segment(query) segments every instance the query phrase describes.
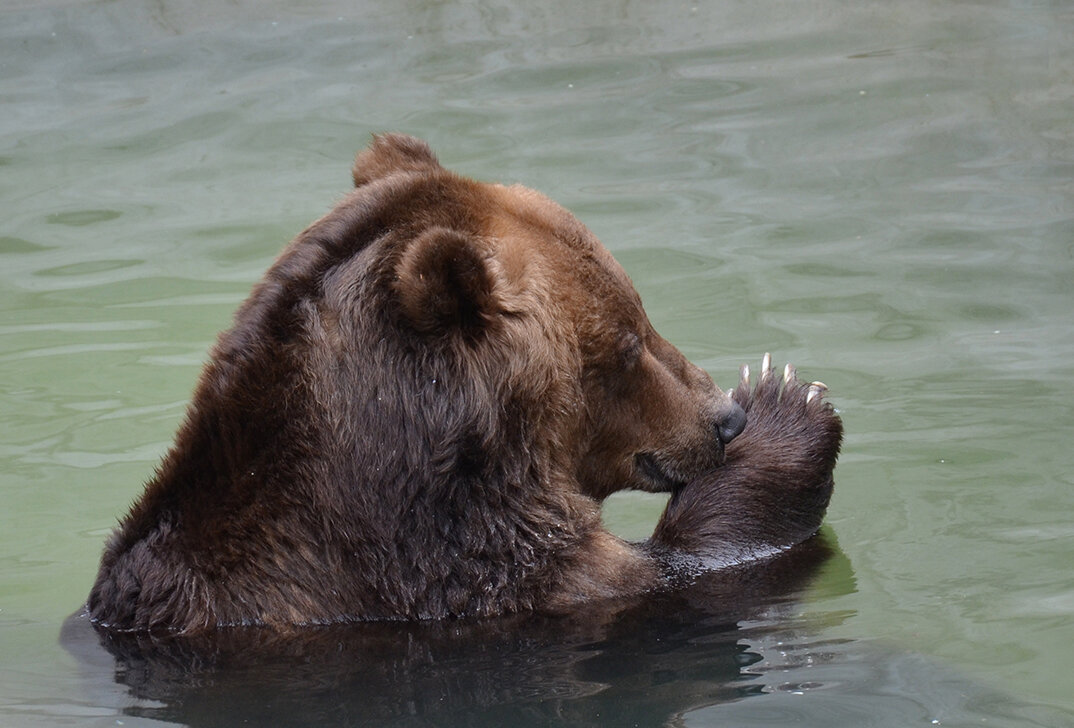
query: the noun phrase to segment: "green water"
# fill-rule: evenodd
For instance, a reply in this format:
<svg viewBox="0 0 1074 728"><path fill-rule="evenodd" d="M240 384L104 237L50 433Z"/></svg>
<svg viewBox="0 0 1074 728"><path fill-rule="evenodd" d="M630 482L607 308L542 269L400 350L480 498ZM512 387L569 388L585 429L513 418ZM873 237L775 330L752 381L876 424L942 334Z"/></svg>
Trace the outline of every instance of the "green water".
<svg viewBox="0 0 1074 728"><path fill-rule="evenodd" d="M760 637L745 622L720 638L781 667L768 672L742 667L743 693L681 708L685 725L1074 725L1074 513L1074 10L1067 2L811 1L453 3L431 2L12 2L0 9L0 725L140 725L162 702L113 683L110 664L82 665L56 643L61 623L88 592L103 541L168 444L212 339L283 244L346 191L350 158L374 130L401 130L427 138L448 166L479 178L524 182L568 206L597 233L630 272L658 329L724 385L733 382L737 365L770 351L830 385L848 433L826 531L839 551L789 611L771 614ZM626 536L644 538L663 505L658 497L625 494L607 504L606 523ZM621 685L604 675L585 701L592 712ZM481 713L463 713L433 724L481 724ZM155 717L199 722L167 711Z"/></svg>

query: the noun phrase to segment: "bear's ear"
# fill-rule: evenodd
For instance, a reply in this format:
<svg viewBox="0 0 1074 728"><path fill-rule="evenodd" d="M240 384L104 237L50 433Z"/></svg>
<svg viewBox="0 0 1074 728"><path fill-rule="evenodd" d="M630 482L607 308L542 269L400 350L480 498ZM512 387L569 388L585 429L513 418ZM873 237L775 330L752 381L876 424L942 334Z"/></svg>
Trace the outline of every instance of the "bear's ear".
<svg viewBox="0 0 1074 728"><path fill-rule="evenodd" d="M473 237L456 231L437 227L426 231L410 243L397 264L394 285L404 319L417 331L427 334L449 333L453 331L475 334L485 330L503 309L504 282L499 268L483 245Z"/></svg>
<svg viewBox="0 0 1074 728"><path fill-rule="evenodd" d="M413 137L399 134L374 135L371 145L357 155L352 168L352 176L356 188L395 173L429 171L442 169L435 155L424 141Z"/></svg>

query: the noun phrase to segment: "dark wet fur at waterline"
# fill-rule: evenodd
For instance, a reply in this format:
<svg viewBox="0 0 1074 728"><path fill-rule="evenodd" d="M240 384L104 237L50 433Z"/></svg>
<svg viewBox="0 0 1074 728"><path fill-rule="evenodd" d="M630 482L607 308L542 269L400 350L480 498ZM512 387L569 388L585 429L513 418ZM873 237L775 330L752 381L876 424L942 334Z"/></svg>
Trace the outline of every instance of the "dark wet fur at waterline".
<svg viewBox="0 0 1074 728"><path fill-rule="evenodd" d="M759 658L746 652L738 625L755 620L767 630L793 626L802 593L826 563L848 572L844 557L820 535L777 556L695 579L687 588L620 602L590 605L586 610L563 616L528 614L477 620L352 623L285 632L259 627L218 630L191 636L130 634L94 630L85 614L72 617L65 628L64 644L86 664L99 663L96 675L113 675L137 702L128 714L206 728L240 725L508 725L543 726L552 722L581 726L662 725L692 709L742 699L741 669Z"/></svg>

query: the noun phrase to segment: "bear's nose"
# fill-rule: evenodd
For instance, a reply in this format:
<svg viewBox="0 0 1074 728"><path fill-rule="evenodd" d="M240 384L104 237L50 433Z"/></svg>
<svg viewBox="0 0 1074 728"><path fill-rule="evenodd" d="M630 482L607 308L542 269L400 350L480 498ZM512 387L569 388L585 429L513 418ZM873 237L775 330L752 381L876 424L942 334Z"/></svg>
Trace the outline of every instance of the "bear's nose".
<svg viewBox="0 0 1074 728"><path fill-rule="evenodd" d="M729 405L722 411L718 417L716 425L717 434L718 438L723 444L727 444L742 432L746 426L747 420L746 414L740 405L729 399Z"/></svg>

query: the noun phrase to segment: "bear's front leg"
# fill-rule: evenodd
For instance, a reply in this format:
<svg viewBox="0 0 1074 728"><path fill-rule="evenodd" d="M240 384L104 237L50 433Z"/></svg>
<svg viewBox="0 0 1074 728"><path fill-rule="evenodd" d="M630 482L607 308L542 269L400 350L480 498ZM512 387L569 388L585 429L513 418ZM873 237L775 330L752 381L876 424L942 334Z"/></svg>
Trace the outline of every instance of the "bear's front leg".
<svg viewBox="0 0 1074 728"><path fill-rule="evenodd" d="M833 488L832 474L842 439L842 422L830 404L823 399L825 384L801 382L789 363L781 377L772 372L770 355L766 354L755 386L751 387L749 367L743 366L740 384L732 395L747 413L747 423L742 433L727 445L724 465L674 492L648 544L654 554L697 556L713 568L768 556L811 537L819 529Z"/></svg>

